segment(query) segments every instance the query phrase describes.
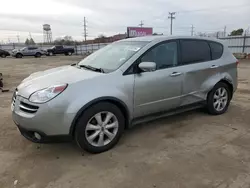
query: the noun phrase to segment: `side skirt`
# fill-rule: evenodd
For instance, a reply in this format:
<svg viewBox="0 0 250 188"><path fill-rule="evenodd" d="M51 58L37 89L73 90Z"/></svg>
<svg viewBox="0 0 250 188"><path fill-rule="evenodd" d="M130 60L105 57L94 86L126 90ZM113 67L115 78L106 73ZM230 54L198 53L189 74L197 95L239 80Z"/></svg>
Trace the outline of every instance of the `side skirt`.
<svg viewBox="0 0 250 188"><path fill-rule="evenodd" d="M151 121L162 118L170 116L192 110L204 107L206 105L206 101L202 101L204 102L201 102L189 105L183 106L167 111L160 112L153 114L148 115L133 119L130 127L133 127L135 125Z"/></svg>

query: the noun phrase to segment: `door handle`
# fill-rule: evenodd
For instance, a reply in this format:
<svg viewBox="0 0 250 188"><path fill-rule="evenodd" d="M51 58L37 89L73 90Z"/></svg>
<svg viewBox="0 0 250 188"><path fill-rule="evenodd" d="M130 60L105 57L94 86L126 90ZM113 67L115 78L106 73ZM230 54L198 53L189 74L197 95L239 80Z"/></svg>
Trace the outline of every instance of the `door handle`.
<svg viewBox="0 0 250 188"><path fill-rule="evenodd" d="M169 75L172 77L180 76L182 73L180 72L173 72L173 73Z"/></svg>
<svg viewBox="0 0 250 188"><path fill-rule="evenodd" d="M212 65L210 68L212 69L220 67L217 65Z"/></svg>

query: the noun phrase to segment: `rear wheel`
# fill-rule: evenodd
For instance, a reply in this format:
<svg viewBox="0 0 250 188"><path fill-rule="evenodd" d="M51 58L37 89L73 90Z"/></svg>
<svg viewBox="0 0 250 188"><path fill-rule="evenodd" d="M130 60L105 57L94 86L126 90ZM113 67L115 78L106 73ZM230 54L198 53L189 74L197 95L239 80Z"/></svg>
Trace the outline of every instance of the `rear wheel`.
<svg viewBox="0 0 250 188"><path fill-rule="evenodd" d="M18 53L17 55L16 53L16 58L22 58L24 56L22 54Z"/></svg>
<svg viewBox="0 0 250 188"><path fill-rule="evenodd" d="M80 148L84 149L89 152L94 153L100 153L108 150L115 146L119 140L121 136L125 126L125 120L123 115L120 109L115 105L111 103L106 102L102 102L92 106L85 111L78 121L75 132L75 139Z"/></svg>
<svg viewBox="0 0 250 188"><path fill-rule="evenodd" d="M227 84L222 82L218 82L220 83L217 83L208 95L207 102L207 108L209 113L214 115L218 115L222 114L226 112L230 103L232 93L231 93L229 88Z"/></svg>
<svg viewBox="0 0 250 188"><path fill-rule="evenodd" d="M1 54L2 59L3 58L6 58L6 55L5 54Z"/></svg>
<svg viewBox="0 0 250 188"><path fill-rule="evenodd" d="M49 56L53 56L54 55L53 52L49 52L49 54L48 52Z"/></svg>
<svg viewBox="0 0 250 188"><path fill-rule="evenodd" d="M72 52L68 52L68 55L71 56L72 54Z"/></svg>

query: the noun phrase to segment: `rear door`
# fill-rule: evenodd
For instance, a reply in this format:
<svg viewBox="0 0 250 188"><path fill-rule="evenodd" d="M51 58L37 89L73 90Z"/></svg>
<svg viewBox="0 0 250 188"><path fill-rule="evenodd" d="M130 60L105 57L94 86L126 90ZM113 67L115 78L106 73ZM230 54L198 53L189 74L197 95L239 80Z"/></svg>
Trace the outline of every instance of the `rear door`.
<svg viewBox="0 0 250 188"><path fill-rule="evenodd" d="M64 49L63 46L56 46L56 53L59 54L63 54L64 53Z"/></svg>
<svg viewBox="0 0 250 188"><path fill-rule="evenodd" d="M38 49L37 47L32 47L30 51L30 55L32 56L35 55Z"/></svg>
<svg viewBox="0 0 250 188"><path fill-rule="evenodd" d="M184 81L182 95L181 105L186 105L194 103L201 101L206 100L206 96L207 92L211 89L209 81L210 82L215 78L218 73L219 66L220 66L218 61L212 59L211 51L209 42L205 40L184 39L180 41L181 47L181 63L183 67Z"/></svg>

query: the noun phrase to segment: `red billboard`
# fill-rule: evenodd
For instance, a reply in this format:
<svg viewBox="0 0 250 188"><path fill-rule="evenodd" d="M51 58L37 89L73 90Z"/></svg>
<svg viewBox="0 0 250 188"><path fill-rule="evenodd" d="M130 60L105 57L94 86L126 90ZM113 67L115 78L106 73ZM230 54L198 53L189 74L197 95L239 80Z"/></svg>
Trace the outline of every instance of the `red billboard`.
<svg viewBox="0 0 250 188"><path fill-rule="evenodd" d="M143 36L152 35L153 33L153 28L137 27L127 27L128 38L129 37L139 37Z"/></svg>

